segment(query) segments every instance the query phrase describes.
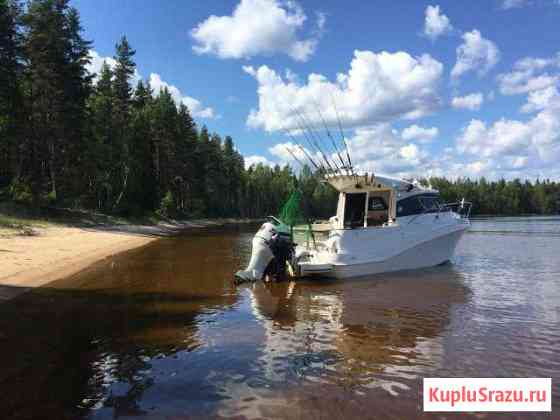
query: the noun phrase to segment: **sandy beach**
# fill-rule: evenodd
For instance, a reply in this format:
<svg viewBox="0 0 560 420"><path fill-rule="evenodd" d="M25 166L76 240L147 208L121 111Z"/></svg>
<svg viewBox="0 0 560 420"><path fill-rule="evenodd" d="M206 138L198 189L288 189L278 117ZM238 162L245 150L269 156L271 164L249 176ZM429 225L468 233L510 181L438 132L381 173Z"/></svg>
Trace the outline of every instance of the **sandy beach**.
<svg viewBox="0 0 560 420"><path fill-rule="evenodd" d="M208 227L240 222L236 220L224 219L222 220L200 220L185 222L162 223L155 225L125 225L82 227L51 225L44 227L34 228L32 233L27 235L19 233L0 232L0 301L12 298L33 287L43 286L51 282L74 274L94 263L112 255L145 245L162 237L169 236L188 229Z"/></svg>

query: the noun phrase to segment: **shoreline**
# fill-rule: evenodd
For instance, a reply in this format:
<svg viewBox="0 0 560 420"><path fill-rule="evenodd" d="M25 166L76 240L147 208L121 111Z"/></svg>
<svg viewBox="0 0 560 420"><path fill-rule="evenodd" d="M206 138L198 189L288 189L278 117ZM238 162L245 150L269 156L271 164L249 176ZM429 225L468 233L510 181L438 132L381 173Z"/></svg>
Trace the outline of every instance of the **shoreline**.
<svg viewBox="0 0 560 420"><path fill-rule="evenodd" d="M122 224L116 225L111 224L85 227L61 225L52 225L33 228L32 234L16 234L0 236L0 302L11 299L33 288L44 286L52 282L75 274L97 262L120 253L144 246L156 240L172 236L194 229L217 227L234 224L252 223L256 220L236 219L202 219L189 221L173 221L163 222L153 225Z"/></svg>

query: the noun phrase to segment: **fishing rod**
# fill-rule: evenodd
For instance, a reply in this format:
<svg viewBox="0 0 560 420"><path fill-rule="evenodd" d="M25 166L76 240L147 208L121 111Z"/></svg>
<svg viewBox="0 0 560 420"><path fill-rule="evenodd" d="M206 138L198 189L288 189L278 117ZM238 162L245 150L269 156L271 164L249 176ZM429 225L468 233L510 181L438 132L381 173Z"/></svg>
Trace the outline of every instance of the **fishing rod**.
<svg viewBox="0 0 560 420"><path fill-rule="evenodd" d="M319 134L319 130L312 124L312 120L308 118L305 112L306 111L302 111L302 117L308 126L309 131L312 133L318 143L323 145L328 153L328 155L331 155L331 151L329 151L327 146L325 146L325 143L323 139ZM340 169L336 163L336 160L333 160L332 163L336 169L335 173L340 171ZM327 155L325 158L328 159Z"/></svg>
<svg viewBox="0 0 560 420"><path fill-rule="evenodd" d="M332 100L336 115L341 136L344 143L345 148L350 170L351 170L352 175L355 175L349 152L348 145L345 138L340 118L334 97L331 90L330 95Z"/></svg>
<svg viewBox="0 0 560 420"><path fill-rule="evenodd" d="M325 170L322 165L317 165L311 156L305 148L296 140L294 136L292 136L290 132L284 127L282 123L280 123L280 126L281 130L285 132L293 142L295 145L299 147L307 158L316 169L316 170L320 171L324 171Z"/></svg>
<svg viewBox="0 0 560 420"><path fill-rule="evenodd" d="M309 138L307 133L300 123L296 120L295 123L297 128L303 136L311 150L315 149L316 150L317 150L313 143L312 139ZM288 130L286 130L286 133L292 138L293 138L291 134L290 134ZM295 111L290 107L291 112L295 115ZM322 162L320 166L323 166Z"/></svg>
<svg viewBox="0 0 560 420"><path fill-rule="evenodd" d="M327 135L330 139L334 148L335 151L342 165L341 168L346 170L347 174L349 172L348 168L341 155L336 144L336 142L331 133L320 109L319 105L316 100L314 100L316 107L316 109L324 126L327 133Z"/></svg>
<svg viewBox="0 0 560 420"><path fill-rule="evenodd" d="M294 159L298 164L302 166L302 169L305 166L297 157L292 151L292 150L285 145L283 145L283 146Z"/></svg>
<svg viewBox="0 0 560 420"><path fill-rule="evenodd" d="M317 142L312 137L309 141L315 145L315 147L319 152L323 159L325 161L331 172L335 172L330 162L321 148ZM305 126L305 121L298 112L298 111L292 108L292 112L297 116L303 121L303 126ZM305 128L301 127L300 128L303 132L306 138L307 138L306 131L305 133ZM309 130L308 127L307 130Z"/></svg>

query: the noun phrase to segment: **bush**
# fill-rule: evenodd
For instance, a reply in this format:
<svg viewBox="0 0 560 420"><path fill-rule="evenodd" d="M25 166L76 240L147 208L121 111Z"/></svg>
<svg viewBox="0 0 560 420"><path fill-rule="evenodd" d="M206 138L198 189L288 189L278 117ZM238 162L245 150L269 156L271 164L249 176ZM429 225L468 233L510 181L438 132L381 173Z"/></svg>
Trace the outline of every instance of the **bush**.
<svg viewBox="0 0 560 420"><path fill-rule="evenodd" d="M161 201L160 207L159 208L156 212L159 216L166 217L168 217L173 214L174 210L174 200L173 195L171 191L167 191L167 192Z"/></svg>
<svg viewBox="0 0 560 420"><path fill-rule="evenodd" d="M31 204L33 201L33 195L30 186L26 183L15 180L12 184L9 189L9 193L12 199L16 202L24 204Z"/></svg>

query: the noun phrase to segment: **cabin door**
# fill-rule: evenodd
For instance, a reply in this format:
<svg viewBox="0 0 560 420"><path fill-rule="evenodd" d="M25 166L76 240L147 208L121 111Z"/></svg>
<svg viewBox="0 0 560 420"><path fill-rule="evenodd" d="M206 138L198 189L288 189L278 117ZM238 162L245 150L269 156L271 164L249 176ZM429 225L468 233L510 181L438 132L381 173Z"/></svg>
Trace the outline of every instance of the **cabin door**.
<svg viewBox="0 0 560 420"><path fill-rule="evenodd" d="M364 227L364 223L366 202L367 193L347 193L345 198L344 219L344 228L351 228Z"/></svg>

